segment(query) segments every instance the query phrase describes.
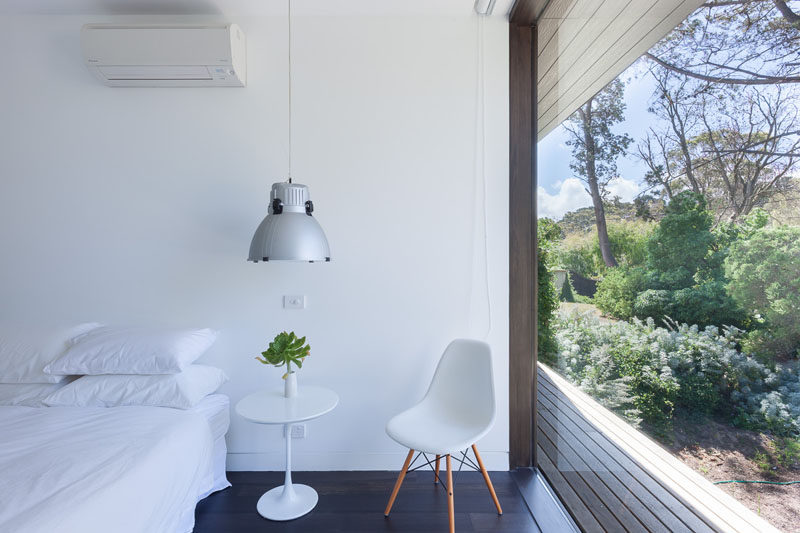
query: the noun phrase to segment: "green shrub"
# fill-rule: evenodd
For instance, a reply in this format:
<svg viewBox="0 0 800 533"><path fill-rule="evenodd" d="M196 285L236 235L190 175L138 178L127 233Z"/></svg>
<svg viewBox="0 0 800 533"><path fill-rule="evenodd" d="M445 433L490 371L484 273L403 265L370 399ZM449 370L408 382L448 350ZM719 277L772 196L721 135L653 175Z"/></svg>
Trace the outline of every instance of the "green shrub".
<svg viewBox="0 0 800 533"><path fill-rule="evenodd" d="M576 233L567 236L560 244L556 253L556 263L561 267L589 278L594 278L604 274L607 268L601 254L596 229L590 232ZM647 254L647 243L654 226L653 223L638 221L608 222L608 232L612 253L620 266L634 267L644 265Z"/></svg>
<svg viewBox="0 0 800 533"><path fill-rule="evenodd" d="M675 196L667 206L664 217L652 231L630 230L627 235L633 243L626 248L631 263L645 262L646 267L630 267L618 269L607 269L595 296L596 305L606 314L621 319L629 319L634 316L643 319L650 317L663 325L665 316L688 324L744 326L746 317L740 306L728 295L721 265L730 243L740 235L746 234L763 223L763 217L756 216L740 225L727 225L715 234L712 230L712 217L702 196L691 192L684 192ZM618 229L617 237L623 234L622 229Z"/></svg>
<svg viewBox="0 0 800 533"><path fill-rule="evenodd" d="M538 246L538 263L537 267L538 281L538 298L537 331L538 353L542 361L551 361L555 359L557 352L557 346L555 338L555 333L552 328L552 323L559 305L558 296L553 275L551 271L553 259L552 255L556 244L561 236L561 230L551 219L539 219L537 228Z"/></svg>
<svg viewBox="0 0 800 533"><path fill-rule="evenodd" d="M633 314L640 319L652 318L658 323L664 324L668 322L665 318L671 319L679 323L695 324L702 327L710 325L723 326L742 326L746 320L745 314L734 300L727 294L725 286L722 282L714 281L709 281L696 286L673 291L665 290L649 289L638 294L633 305Z"/></svg>
<svg viewBox="0 0 800 533"><path fill-rule="evenodd" d="M664 216L653 232L647 244L647 268L652 273L654 283L651 288L672 290L690 287L698 281L697 274L707 269L706 260L715 242L711 229L713 219L703 196L689 191L685 191L676 195L666 207Z"/></svg>
<svg viewBox="0 0 800 533"><path fill-rule="evenodd" d="M538 299L537 328L538 352L540 358L545 362L553 360L557 353L557 345L555 339L555 334L552 327L552 321L558 308L559 304L552 273L546 265L546 261L542 260L542 253L540 250L540 257L538 265Z"/></svg>
<svg viewBox="0 0 800 533"><path fill-rule="evenodd" d="M642 268L635 267L631 268L618 267L607 269L603 278L598 284L594 299L595 305L606 315L625 320L630 319L634 314L633 308L637 293L642 290L645 284L646 274Z"/></svg>
<svg viewBox="0 0 800 533"><path fill-rule="evenodd" d="M559 349L558 368L569 380L610 408L631 420L641 419L659 435L670 428L674 409L679 409L689 413L711 414L754 430L768 430L780 435L800 436L800 376L797 365L776 366L774 370L737 349L742 331L735 328L699 327L674 324L669 328L656 327L654 320L602 324L596 317L571 314L559 319L556 325Z"/></svg>
<svg viewBox="0 0 800 533"><path fill-rule="evenodd" d="M581 295L575 292L574 293L574 298L576 303L581 303L594 305L595 303L593 297Z"/></svg>
<svg viewBox="0 0 800 533"><path fill-rule="evenodd" d="M608 223L608 230L612 253L621 266L635 267L644 265L647 258L647 244L656 225L652 222L634 221ZM596 256L601 259L599 243L595 238Z"/></svg>
<svg viewBox="0 0 800 533"><path fill-rule="evenodd" d="M637 317L642 319L651 318L659 323L663 323L666 317L670 317L674 315L674 307L673 292L661 289L648 289L638 294L633 304L633 314Z"/></svg>
<svg viewBox="0 0 800 533"><path fill-rule="evenodd" d="M569 271L578 273L582 276L590 278L595 277L599 266L597 258L594 251L593 241L597 238L589 233L580 233L567 235L564 240L559 243L558 247L555 251L555 261L558 266Z"/></svg>
<svg viewBox="0 0 800 533"><path fill-rule="evenodd" d="M733 242L724 264L726 274L729 279L728 289L732 297L749 312L764 320L761 329L752 333L749 339L754 348L773 352L782 355L797 354L800 347L800 228L783 226L775 228L762 228L755 231L748 238Z"/></svg>
<svg viewBox="0 0 800 533"><path fill-rule="evenodd" d="M740 327L745 323L746 317L740 306L728 294L724 283L720 281L708 281L697 286L678 290L672 293L672 313L668 316L681 323L696 324L702 326L711 325Z"/></svg>

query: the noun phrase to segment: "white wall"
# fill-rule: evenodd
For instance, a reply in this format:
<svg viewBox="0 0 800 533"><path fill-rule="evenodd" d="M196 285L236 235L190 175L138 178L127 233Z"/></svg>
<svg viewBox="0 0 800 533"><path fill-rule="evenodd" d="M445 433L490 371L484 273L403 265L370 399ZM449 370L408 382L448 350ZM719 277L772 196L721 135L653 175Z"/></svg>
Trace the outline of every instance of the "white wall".
<svg viewBox="0 0 800 533"><path fill-rule="evenodd" d="M222 367L232 379L222 389L234 402L256 388L279 385L281 372L253 360L277 331L294 330L309 337L313 352L299 375L300 384L326 384L340 393L340 405L334 412L308 424L308 439L294 442L296 469L398 469L404 452L383 433L386 420L421 397L444 346L455 336L484 338L487 326L481 199L474 172L476 105L476 19L472 17L297 17L294 26L294 180L309 184L318 217L331 243L331 264L246 263L251 235L265 213L270 183L284 179L287 159L286 29L283 17L238 18L248 38L249 83L246 89L110 89L97 82L82 64L78 32L84 22L132 21L140 19L61 16L0 16L0 49L5 50L0 85L0 317L49 322L81 321L214 327L223 333L202 362ZM490 468L506 469L508 445L508 277L508 136L506 23L498 19L485 23L489 267L492 316L490 339L494 352L498 408L497 425L480 445ZM228 440L230 469L282 469L280 430L249 424L233 414ZM308 308L300 312L281 309L283 294L307 294Z"/></svg>

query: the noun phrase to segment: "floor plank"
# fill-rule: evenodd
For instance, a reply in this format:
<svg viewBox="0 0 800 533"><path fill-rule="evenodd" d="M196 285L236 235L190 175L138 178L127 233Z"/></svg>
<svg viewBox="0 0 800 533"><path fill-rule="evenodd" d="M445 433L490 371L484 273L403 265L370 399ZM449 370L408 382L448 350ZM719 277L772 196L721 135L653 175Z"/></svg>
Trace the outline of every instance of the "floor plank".
<svg viewBox="0 0 800 533"><path fill-rule="evenodd" d="M233 486L197 503L195 533L299 532L364 533L390 532L395 533L440 533L448 528L447 497L440 485L434 485L432 472L421 471L408 474L389 518L383 517L383 510L396 477L396 472L348 471L344 472L297 472L293 474L293 482L311 485L319 494L319 503L311 513L294 521L275 522L264 519L256 511L256 502L264 492L283 482L283 472L229 472L229 479ZM492 481L505 514L498 516L482 477L479 472L461 472L454 480L456 520L456 530L460 533L540 533L539 529L516 483L509 472L490 472Z"/></svg>

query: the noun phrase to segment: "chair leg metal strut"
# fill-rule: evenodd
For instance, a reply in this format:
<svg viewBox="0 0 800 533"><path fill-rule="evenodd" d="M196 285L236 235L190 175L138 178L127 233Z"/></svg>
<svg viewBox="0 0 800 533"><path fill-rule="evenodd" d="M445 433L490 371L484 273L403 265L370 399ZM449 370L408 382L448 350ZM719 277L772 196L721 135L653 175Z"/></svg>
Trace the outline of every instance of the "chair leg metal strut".
<svg viewBox="0 0 800 533"><path fill-rule="evenodd" d="M412 448L408 454L395 484L385 511L384 515L388 517L406 474L430 465L434 471L434 483L440 483L439 468L441 456L437 454L434 460L428 460L428 456L422 452L418 453L417 458L413 458L415 452ZM456 456L456 460L460 462L459 471L464 464L481 473L489 491L499 516L503 514L502 509L491 481L475 444L470 447L474 454L477 464L470 459L467 455L468 450L460 453L462 457ZM445 457L446 467L446 485L442 487L446 490L448 499L448 513L450 532L454 533L455 529L454 514L454 496L453 475L451 459L451 455L447 453ZM410 468L421 455L428 461L423 464Z"/></svg>

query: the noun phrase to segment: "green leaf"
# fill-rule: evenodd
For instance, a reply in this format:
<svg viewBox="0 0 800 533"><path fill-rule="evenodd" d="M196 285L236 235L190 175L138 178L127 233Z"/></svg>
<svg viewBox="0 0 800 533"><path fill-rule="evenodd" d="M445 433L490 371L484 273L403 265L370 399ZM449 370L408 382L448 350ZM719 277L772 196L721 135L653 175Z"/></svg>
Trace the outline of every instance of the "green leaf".
<svg viewBox="0 0 800 533"><path fill-rule="evenodd" d="M306 337L298 338L294 332L288 333L284 331L277 335L269 345L268 349L262 353L263 359L257 358L261 363L277 366L286 366L288 371L291 371L291 363L295 363L301 369L304 358L310 354L310 345L306 344Z"/></svg>

